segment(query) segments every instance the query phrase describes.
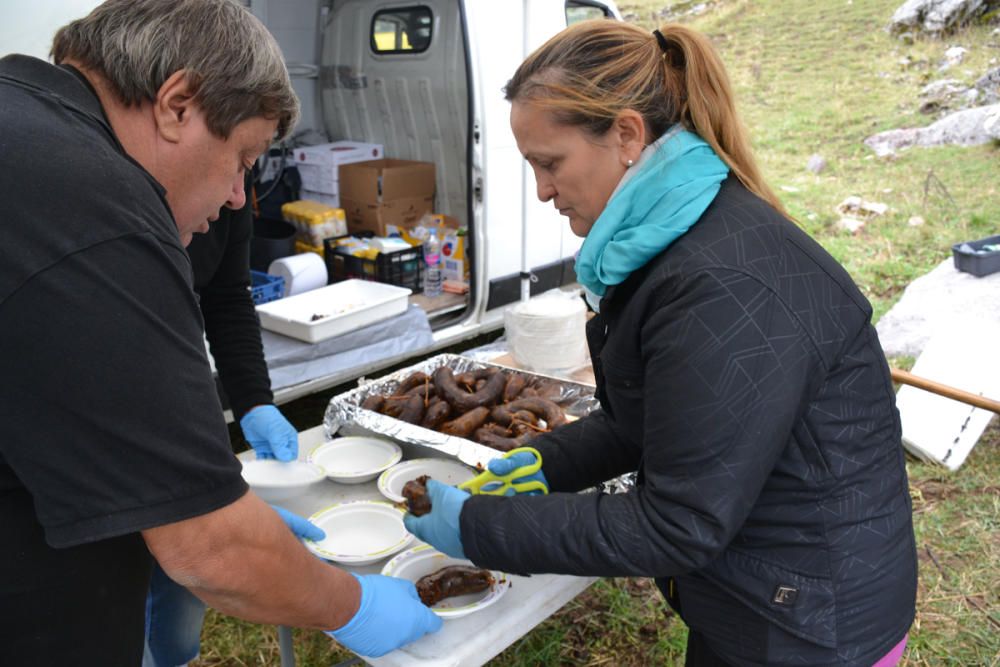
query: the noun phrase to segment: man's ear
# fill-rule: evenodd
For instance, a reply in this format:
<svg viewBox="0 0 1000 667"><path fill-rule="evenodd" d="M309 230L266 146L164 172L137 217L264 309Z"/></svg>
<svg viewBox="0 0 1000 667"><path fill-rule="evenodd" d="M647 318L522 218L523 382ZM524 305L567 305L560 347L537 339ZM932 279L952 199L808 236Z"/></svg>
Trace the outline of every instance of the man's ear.
<svg viewBox="0 0 1000 667"><path fill-rule="evenodd" d="M646 128L643 118L640 113L633 109L624 109L616 119L613 126L617 133L617 139L620 144L620 153L622 161L627 166L637 162L642 151L646 144Z"/></svg>
<svg viewBox="0 0 1000 667"><path fill-rule="evenodd" d="M153 112L158 134L167 142L176 143L180 141L183 130L191 123L194 117L194 96L186 72L182 70L178 70L169 77L160 87L153 105Z"/></svg>

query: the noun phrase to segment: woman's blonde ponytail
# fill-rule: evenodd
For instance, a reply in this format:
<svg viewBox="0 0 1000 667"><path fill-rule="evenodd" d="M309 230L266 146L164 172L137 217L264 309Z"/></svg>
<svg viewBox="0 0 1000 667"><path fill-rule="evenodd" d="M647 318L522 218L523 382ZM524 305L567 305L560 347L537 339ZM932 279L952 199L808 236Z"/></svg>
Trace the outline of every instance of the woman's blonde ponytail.
<svg viewBox="0 0 1000 667"><path fill-rule="evenodd" d="M504 89L508 101L529 100L549 110L559 122L583 128L595 136L603 136L624 109L633 109L642 115L652 141L678 123L701 136L747 188L784 213L779 200L764 181L754 159L746 131L736 112L731 86L724 67L707 37L678 24L666 24L652 33L628 23L601 19L577 23L548 40L522 63Z"/></svg>
<svg viewBox="0 0 1000 667"><path fill-rule="evenodd" d="M667 87L679 87L678 112L683 123L706 141L746 187L783 213L783 206L762 177L753 155L747 132L737 112L730 82L723 63L706 37L682 25L668 24L659 28L661 49L665 43L664 56L668 66Z"/></svg>

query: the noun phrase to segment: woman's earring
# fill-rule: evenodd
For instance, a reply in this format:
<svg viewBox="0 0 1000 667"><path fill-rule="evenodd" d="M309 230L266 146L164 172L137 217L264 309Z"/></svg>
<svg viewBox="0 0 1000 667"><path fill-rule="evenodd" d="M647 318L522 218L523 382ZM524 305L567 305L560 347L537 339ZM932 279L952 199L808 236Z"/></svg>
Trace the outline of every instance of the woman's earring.
<svg viewBox="0 0 1000 667"><path fill-rule="evenodd" d="M630 167L634 165L634 161L632 159L628 159L625 166Z"/></svg>

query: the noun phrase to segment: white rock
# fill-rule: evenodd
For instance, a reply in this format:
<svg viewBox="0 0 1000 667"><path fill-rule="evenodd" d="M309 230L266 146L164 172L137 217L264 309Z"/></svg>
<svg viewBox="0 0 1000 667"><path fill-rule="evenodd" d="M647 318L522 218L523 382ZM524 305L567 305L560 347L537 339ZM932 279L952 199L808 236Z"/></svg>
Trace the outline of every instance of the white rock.
<svg viewBox="0 0 1000 667"><path fill-rule="evenodd" d="M858 233L865 225L865 221L852 217L842 217L834 224L837 228L848 231L852 234Z"/></svg>
<svg viewBox="0 0 1000 667"><path fill-rule="evenodd" d="M919 356L932 332L940 325L968 313L978 313L1000 322L1000 272L982 277L978 277L956 270L952 257L948 257L929 273L914 280L905 290L899 301L884 315L880 318L876 326L880 342L887 355L894 356L902 355Z"/></svg>
<svg viewBox="0 0 1000 667"><path fill-rule="evenodd" d="M940 33L966 23L980 13L986 0L907 0L904 4L897 9L890 22L890 30L895 33L908 29L918 27L932 33Z"/></svg>
<svg viewBox="0 0 1000 667"><path fill-rule="evenodd" d="M882 215L888 210L888 206L883 203L867 201L858 196L850 196L845 199L835 208L836 212L843 216L849 217L866 218Z"/></svg>
<svg viewBox="0 0 1000 667"><path fill-rule="evenodd" d="M985 132L995 140L1000 140L1000 104L994 106L995 107L993 111L989 113L983 123L983 128Z"/></svg>
<svg viewBox="0 0 1000 667"><path fill-rule="evenodd" d="M944 54L945 61L951 65L956 65L962 62L968 52L966 48L959 46L955 46L946 50Z"/></svg>
<svg viewBox="0 0 1000 667"><path fill-rule="evenodd" d="M924 225L925 221L923 217L919 216L913 216L908 219L908 225L912 227L918 227Z"/></svg>
<svg viewBox="0 0 1000 667"><path fill-rule="evenodd" d="M1000 104L975 107L955 112L926 127L920 128L907 128L890 130L873 135L864 140L865 144L874 151L877 156L888 156L903 148L914 146L959 145L979 145L1000 138L1000 128L996 119L1000 112Z"/></svg>
<svg viewBox="0 0 1000 667"><path fill-rule="evenodd" d="M807 169L813 173L818 174L825 170L827 166L827 162L823 156L818 154L813 154L808 158Z"/></svg>
<svg viewBox="0 0 1000 667"><path fill-rule="evenodd" d="M946 79L941 79L927 84L919 93L921 97L931 97L935 98L949 95L966 90L966 87L962 85L958 79L950 78Z"/></svg>

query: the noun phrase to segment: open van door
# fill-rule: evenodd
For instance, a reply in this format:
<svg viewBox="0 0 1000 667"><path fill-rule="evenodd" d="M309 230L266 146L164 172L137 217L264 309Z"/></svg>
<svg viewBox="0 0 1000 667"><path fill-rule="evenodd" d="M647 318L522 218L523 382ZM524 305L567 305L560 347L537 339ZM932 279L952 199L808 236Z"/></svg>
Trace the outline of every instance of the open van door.
<svg viewBox="0 0 1000 667"><path fill-rule="evenodd" d="M332 0L250 0L251 10L263 20L281 44L304 108L299 130L313 128L329 141L346 140L383 144L386 157L431 162L436 166L436 212L450 215L467 228L467 251L470 261L470 293L458 303L423 301L439 344L444 345L502 325L502 307L523 297L576 280L571 266L580 242L551 205L538 202L532 173L517 150L509 125L509 104L503 99L503 86L526 55L573 21L619 15L614 4L590 0Z"/></svg>

